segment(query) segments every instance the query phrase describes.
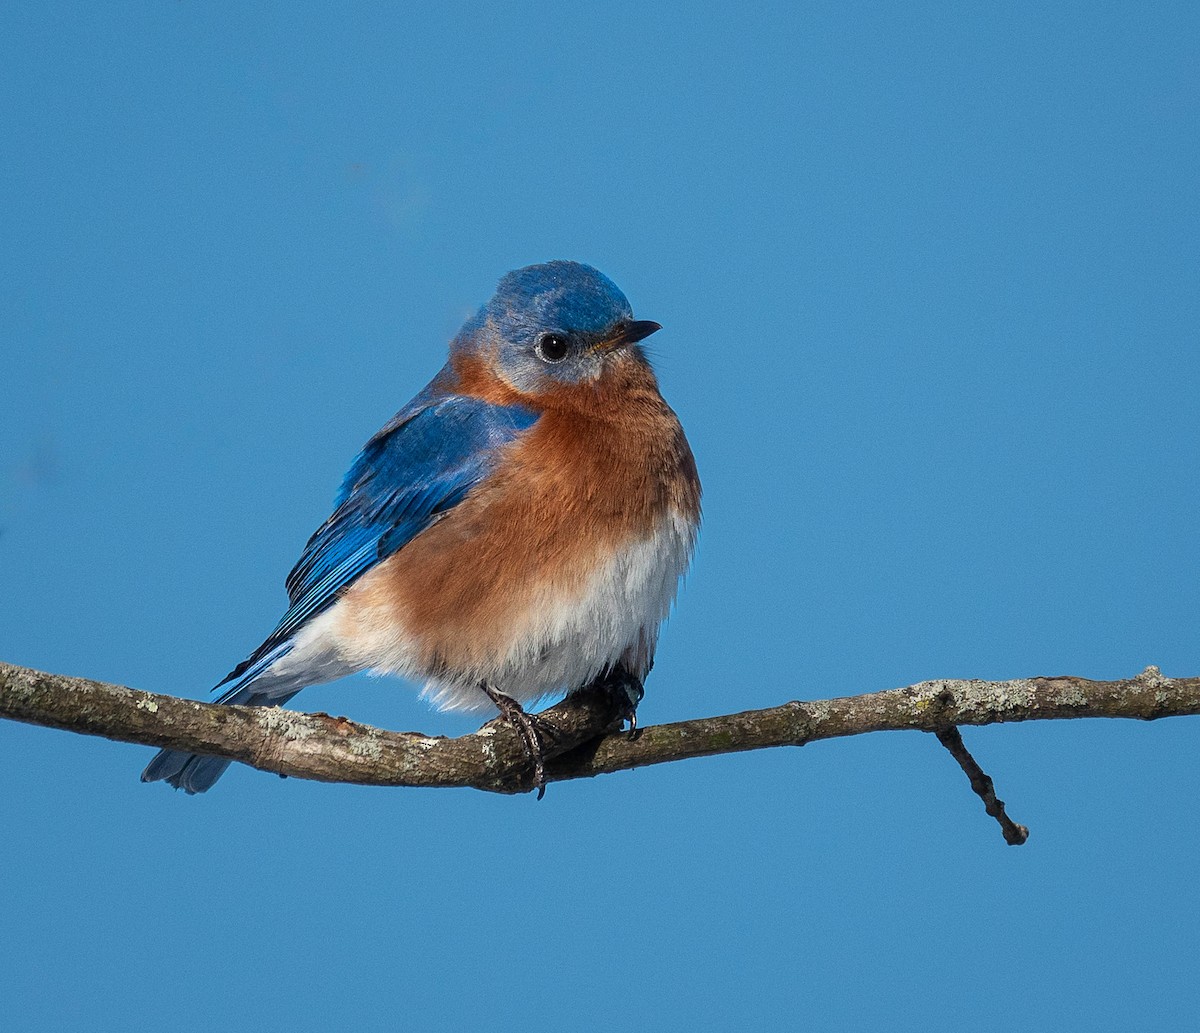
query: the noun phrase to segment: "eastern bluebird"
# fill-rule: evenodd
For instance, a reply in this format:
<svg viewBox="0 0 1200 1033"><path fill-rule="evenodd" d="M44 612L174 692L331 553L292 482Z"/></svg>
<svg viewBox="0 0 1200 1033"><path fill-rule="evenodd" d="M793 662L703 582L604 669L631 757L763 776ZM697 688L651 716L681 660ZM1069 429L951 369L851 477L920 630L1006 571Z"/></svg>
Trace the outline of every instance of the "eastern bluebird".
<svg viewBox="0 0 1200 1033"><path fill-rule="evenodd" d="M218 685L221 704L276 706L306 687L362 670L401 675L424 683L423 694L443 709L476 710L497 706L522 733L542 783L540 747L534 726L519 704L602 680L619 682L629 693L632 717L653 658L659 632L691 557L699 523L701 490L692 451L639 343L661 326L634 318L626 297L606 276L585 264L557 260L512 271L451 342L448 364L366 444L344 478L332 515L311 538L285 583L291 606L268 638ZM230 761L163 749L141 774L196 794L211 787Z"/></svg>

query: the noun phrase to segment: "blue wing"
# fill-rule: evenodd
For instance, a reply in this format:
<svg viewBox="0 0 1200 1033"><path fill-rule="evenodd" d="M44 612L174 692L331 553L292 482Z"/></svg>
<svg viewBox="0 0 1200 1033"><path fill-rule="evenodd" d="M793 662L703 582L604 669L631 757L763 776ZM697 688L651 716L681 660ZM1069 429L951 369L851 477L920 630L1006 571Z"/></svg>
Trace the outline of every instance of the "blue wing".
<svg viewBox="0 0 1200 1033"><path fill-rule="evenodd" d="M492 470L498 447L511 441L536 421L537 413L524 407L495 405L474 397L441 393L436 380L372 437L351 466L337 495L333 514L309 541L285 583L291 604L280 623L262 645L217 686L234 683L225 695L231 698L290 648L290 640L303 625L335 603L340 592L370 568L402 548L441 514L453 508Z"/></svg>

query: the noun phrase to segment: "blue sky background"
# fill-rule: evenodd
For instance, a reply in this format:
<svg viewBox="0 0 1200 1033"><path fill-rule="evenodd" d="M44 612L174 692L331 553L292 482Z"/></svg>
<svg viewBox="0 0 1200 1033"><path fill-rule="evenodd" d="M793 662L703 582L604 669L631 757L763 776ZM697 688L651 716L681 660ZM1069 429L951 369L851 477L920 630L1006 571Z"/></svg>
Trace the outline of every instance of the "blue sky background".
<svg viewBox="0 0 1200 1033"><path fill-rule="evenodd" d="M25 665L199 697L271 628L284 605L283 579L359 446L442 365L446 340L510 267L562 256L597 264L664 330L652 340L664 390L687 426L707 489L703 541L641 708L645 723L887 688L937 676L1130 675L1155 662L1169 675L1198 675L1200 279L1197 11L1195 4L808 3L686 10L675 4L377 5L15 2L0 7L0 658ZM321 785L236 769L203 799L137 782L150 749L0 723L0 1000L12 1030L226 1029L751 1028L1080 1031L1181 1028L1197 1013L1199 722L1074 722L967 730L965 736L1032 839L1009 849L950 757L926 734L894 734L683 764L551 787L545 800ZM429 711L403 683L359 678L307 691L296 703L395 728L459 734L472 723Z"/></svg>

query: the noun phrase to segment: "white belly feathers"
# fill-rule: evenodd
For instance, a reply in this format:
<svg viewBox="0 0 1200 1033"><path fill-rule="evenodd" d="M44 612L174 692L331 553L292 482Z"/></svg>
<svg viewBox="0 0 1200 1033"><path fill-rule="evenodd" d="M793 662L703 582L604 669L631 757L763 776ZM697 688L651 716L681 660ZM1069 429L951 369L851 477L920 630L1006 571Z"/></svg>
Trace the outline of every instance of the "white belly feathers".
<svg viewBox="0 0 1200 1033"><path fill-rule="evenodd" d="M494 706L478 688L481 681L523 703L580 687L628 653L637 676L644 676L653 657L660 626L668 614L694 545L696 525L679 513L668 513L655 533L596 563L582 590L547 581L534 585L526 598L514 601L503 651L469 670L428 669L428 644L417 640L391 613L378 613L378 620L360 611L350 614L344 599L310 622L296 637L294 647L284 661L294 677L305 669L320 674L316 680L357 670L399 675L424 683L423 694L442 709L487 711Z"/></svg>

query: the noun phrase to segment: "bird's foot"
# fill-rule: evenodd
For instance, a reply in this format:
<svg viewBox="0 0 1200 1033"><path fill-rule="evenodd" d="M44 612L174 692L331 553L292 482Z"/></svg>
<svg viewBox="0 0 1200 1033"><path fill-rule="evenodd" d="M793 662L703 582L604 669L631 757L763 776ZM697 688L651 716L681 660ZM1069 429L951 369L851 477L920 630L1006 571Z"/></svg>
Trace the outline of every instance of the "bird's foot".
<svg viewBox="0 0 1200 1033"><path fill-rule="evenodd" d="M542 799L545 794L546 781L544 748L541 734L538 729L536 717L529 715L515 699L490 687L485 683L480 686L482 690L497 707L501 714L521 737L533 769L533 783L537 791L537 800Z"/></svg>
<svg viewBox="0 0 1200 1033"><path fill-rule="evenodd" d="M608 691L616 703L621 721L629 723L629 737L636 740L639 734L637 722L637 708L644 697L644 689L642 681L631 673L623 666L619 664L597 677L596 684Z"/></svg>

